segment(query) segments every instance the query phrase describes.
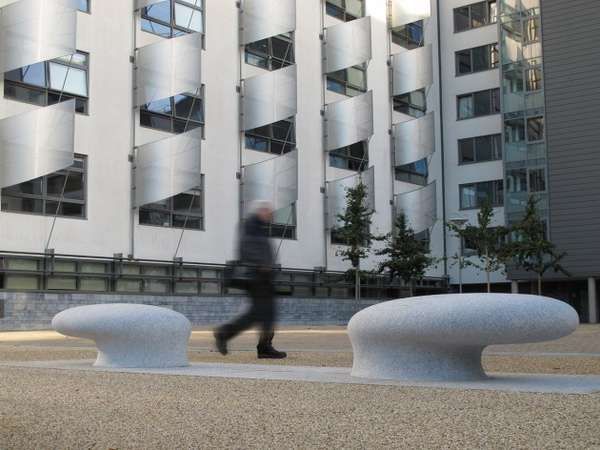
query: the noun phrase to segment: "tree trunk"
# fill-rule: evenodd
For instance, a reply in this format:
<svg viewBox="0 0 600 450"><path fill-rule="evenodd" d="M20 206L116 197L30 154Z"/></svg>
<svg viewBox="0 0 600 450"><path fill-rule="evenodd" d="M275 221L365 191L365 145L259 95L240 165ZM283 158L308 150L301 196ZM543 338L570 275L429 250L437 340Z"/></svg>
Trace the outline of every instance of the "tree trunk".
<svg viewBox="0 0 600 450"><path fill-rule="evenodd" d="M490 293L491 293L490 271L490 266L489 261L488 252L486 249L486 269L485 267L486 272L486 276L487 292Z"/></svg>
<svg viewBox="0 0 600 450"><path fill-rule="evenodd" d="M361 297L360 288L361 285L360 280L360 266L356 266L358 267L355 267L355 298L358 302L359 301Z"/></svg>
<svg viewBox="0 0 600 450"><path fill-rule="evenodd" d="M414 296L414 280L411 280L409 283L409 296L412 297Z"/></svg>
<svg viewBox="0 0 600 450"><path fill-rule="evenodd" d="M540 274L538 274L538 295L542 296L542 275Z"/></svg>

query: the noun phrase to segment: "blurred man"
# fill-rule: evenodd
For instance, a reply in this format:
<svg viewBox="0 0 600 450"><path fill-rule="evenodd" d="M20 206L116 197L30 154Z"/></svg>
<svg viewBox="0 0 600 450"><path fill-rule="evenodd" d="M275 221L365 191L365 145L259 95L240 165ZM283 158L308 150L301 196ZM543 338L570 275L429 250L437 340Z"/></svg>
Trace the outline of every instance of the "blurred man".
<svg viewBox="0 0 600 450"><path fill-rule="evenodd" d="M235 320L215 330L214 334L218 351L225 356L228 352L227 341L256 324L260 326L261 332L257 348L258 358L267 358L276 359L285 358L287 354L274 349L272 345L276 315L276 305L273 281L273 267L275 263L275 255L268 238L268 228L273 216L271 204L267 202L261 201L254 204L253 213L244 224L239 245L239 257L241 265L246 266L250 280L248 284L248 291L252 304L250 310Z"/></svg>

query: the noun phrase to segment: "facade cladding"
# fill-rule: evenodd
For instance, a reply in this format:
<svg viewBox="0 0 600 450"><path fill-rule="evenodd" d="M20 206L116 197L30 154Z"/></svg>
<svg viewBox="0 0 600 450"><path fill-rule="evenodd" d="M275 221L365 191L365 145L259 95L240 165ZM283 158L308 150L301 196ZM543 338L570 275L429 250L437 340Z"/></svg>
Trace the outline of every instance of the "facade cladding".
<svg viewBox="0 0 600 450"><path fill-rule="evenodd" d="M437 257L458 255L460 244L443 223L458 216L475 223L478 208L485 197L495 205L495 224L516 221L529 194L540 198L553 240L570 255L568 265L579 279L598 276L599 201L597 176L598 108L591 96L598 92L597 62L588 56L598 47L597 12L592 0L578 0L567 7L555 0L407 0L185 0L118 2L79 0L77 13L69 0L0 0L3 18L0 90L0 162L2 251L43 253L49 247L59 254L111 257L118 253L140 259L173 260L219 264L236 257L235 238L239 222L255 199L269 199L277 209L270 229L283 268L345 270L348 265L340 259L336 215L343 210L344 190L362 180L368 184L374 234L389 233L396 214L403 212ZM458 267L448 262L431 269L429 275L458 280ZM471 266L461 274L465 284L479 285L485 277ZM30 31L26 40L15 40L16 26ZM497 272L491 281L506 286L506 276ZM570 36L562 23L575 24L579 32ZM372 257L364 266L373 269L378 262Z"/></svg>

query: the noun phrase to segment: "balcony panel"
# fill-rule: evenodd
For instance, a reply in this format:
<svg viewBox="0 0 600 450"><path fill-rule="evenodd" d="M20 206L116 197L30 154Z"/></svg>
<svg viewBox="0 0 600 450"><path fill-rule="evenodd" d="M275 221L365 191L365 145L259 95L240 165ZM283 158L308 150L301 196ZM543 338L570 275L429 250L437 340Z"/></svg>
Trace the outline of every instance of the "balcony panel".
<svg viewBox="0 0 600 450"><path fill-rule="evenodd" d="M372 90L364 94L327 105L325 112L326 123L325 127L326 139L326 150L329 151L351 145L355 143L367 140L373 135L373 101Z"/></svg>
<svg viewBox="0 0 600 450"><path fill-rule="evenodd" d="M361 181L367 188L367 197L365 206L374 212L375 208L375 183L374 185L375 172L374 167L371 167L364 172L340 179L328 182L327 185L327 197L328 227L331 229L341 226L337 216L345 213L347 201L346 199L347 189L357 187Z"/></svg>
<svg viewBox="0 0 600 450"><path fill-rule="evenodd" d="M420 118L393 125L394 148L395 154L395 166L401 166L410 164L431 156L435 151L435 119L433 114L430 113Z"/></svg>
<svg viewBox="0 0 600 450"><path fill-rule="evenodd" d="M242 28L241 32L242 40L242 44L247 44L261 40L270 37L294 31L296 27L296 0L244 0L242 3Z"/></svg>
<svg viewBox="0 0 600 450"><path fill-rule="evenodd" d="M393 88L393 96L409 93L433 85L432 45L427 46L400 53L392 56Z"/></svg>
<svg viewBox="0 0 600 450"><path fill-rule="evenodd" d="M404 25L422 20L431 17L431 0L393 0L391 4L391 27L394 28Z"/></svg>
<svg viewBox="0 0 600 450"><path fill-rule="evenodd" d="M427 186L416 190L401 194L396 195L395 200L395 204L396 214L404 213L408 224L416 234L434 227L437 218L437 194L436 183L434 182Z"/></svg>
<svg viewBox="0 0 600 450"><path fill-rule="evenodd" d="M325 73L330 73L367 62L371 59L372 54L371 21L370 16L333 26L326 29L324 49L324 57L325 61L324 68Z"/></svg>

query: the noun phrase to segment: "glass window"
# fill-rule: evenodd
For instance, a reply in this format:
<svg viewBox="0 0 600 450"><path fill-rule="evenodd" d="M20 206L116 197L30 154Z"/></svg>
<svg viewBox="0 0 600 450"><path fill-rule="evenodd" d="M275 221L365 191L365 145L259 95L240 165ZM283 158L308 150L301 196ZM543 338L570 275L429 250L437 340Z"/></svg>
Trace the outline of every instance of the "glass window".
<svg viewBox="0 0 600 450"><path fill-rule="evenodd" d="M204 32L203 0L167 0L142 8L142 30L168 38L179 36L187 33Z"/></svg>
<svg viewBox="0 0 600 450"><path fill-rule="evenodd" d="M367 91L366 67L363 65L361 66L356 66L331 73L327 75L327 89L350 97L356 96Z"/></svg>
<svg viewBox="0 0 600 450"><path fill-rule="evenodd" d="M203 87L199 96L192 93L181 94L170 98L160 100L144 105L140 108L140 126L142 126L178 134L197 128L204 128L204 112Z"/></svg>
<svg viewBox="0 0 600 450"><path fill-rule="evenodd" d="M410 50L424 46L424 41L423 20L417 22L411 23L392 29L392 42L405 48Z"/></svg>
<svg viewBox="0 0 600 450"><path fill-rule="evenodd" d="M149 225L173 228L182 228L196 230L204 230L204 176L202 176L202 185L185 193L180 194L158 202L142 206L139 211L139 223L142 225Z"/></svg>
<svg viewBox="0 0 600 450"><path fill-rule="evenodd" d="M504 195L503 180L495 180L490 181L461 185L459 186L460 196L460 209L475 209L480 208L485 201L489 201L494 207L499 207L503 206L504 200Z"/></svg>
<svg viewBox="0 0 600 450"><path fill-rule="evenodd" d="M76 99L76 112L83 113L88 113L88 77L89 57L87 53L77 52L75 54L28 66L5 73L4 81L4 97L15 100L45 106L72 99Z"/></svg>
<svg viewBox="0 0 600 450"><path fill-rule="evenodd" d="M457 96L457 114L458 120L462 120L494 114L498 114L501 110L500 105L500 96L499 89L492 89L490 90L480 91L468 94Z"/></svg>
<svg viewBox="0 0 600 450"><path fill-rule="evenodd" d="M276 70L294 64L295 60L293 34L283 34L255 42L245 45L245 62L251 65L269 70Z"/></svg>
<svg viewBox="0 0 600 450"><path fill-rule="evenodd" d="M369 164L368 146L366 142L359 142L343 148L333 150L329 152L329 161L331 167L355 171L363 171L367 169Z"/></svg>
<svg viewBox="0 0 600 450"><path fill-rule="evenodd" d="M64 217L85 218L86 212L87 156L76 155L72 166L64 170L59 171L40 178L2 189L1 196L1 211L31 213L47 215L56 215Z"/></svg>
<svg viewBox="0 0 600 450"><path fill-rule="evenodd" d="M483 46L456 52L456 71L457 75L472 73L493 69L498 67L498 51L497 44L491 44Z"/></svg>
<svg viewBox="0 0 600 450"><path fill-rule="evenodd" d="M530 192L546 192L546 179L545 170L542 168L538 168L536 169L530 169L529 174L529 184Z"/></svg>
<svg viewBox="0 0 600 450"><path fill-rule="evenodd" d="M293 117L286 120L278 122L262 127L246 131L245 136L245 147L248 149L282 155L296 149L295 120Z"/></svg>
<svg viewBox="0 0 600 450"><path fill-rule="evenodd" d="M527 140L530 142L540 141L544 140L544 118L542 117L527 118Z"/></svg>
<svg viewBox="0 0 600 450"><path fill-rule="evenodd" d="M401 181L419 185L426 186L428 181L428 163L426 158L421 160L407 165L396 167L395 170L395 178L397 181Z"/></svg>
<svg viewBox="0 0 600 450"><path fill-rule="evenodd" d="M454 9L454 26L455 32L459 32L480 27L497 22L497 7L496 0L487 0Z"/></svg>
<svg viewBox="0 0 600 450"><path fill-rule="evenodd" d="M90 11L90 0L77 0L77 6L78 10L84 12L89 13Z"/></svg>
<svg viewBox="0 0 600 450"><path fill-rule="evenodd" d="M326 13L331 16L347 22L364 16L364 0L327 0L326 5Z"/></svg>
<svg viewBox="0 0 600 450"><path fill-rule="evenodd" d="M501 160L502 158L502 151L501 134L495 134L462 139L458 141L459 157L459 163L464 164Z"/></svg>
<svg viewBox="0 0 600 450"><path fill-rule="evenodd" d="M409 115L416 118L424 116L427 111L427 106L425 89L422 89L398 96L394 96L393 101L393 107L395 111Z"/></svg>

